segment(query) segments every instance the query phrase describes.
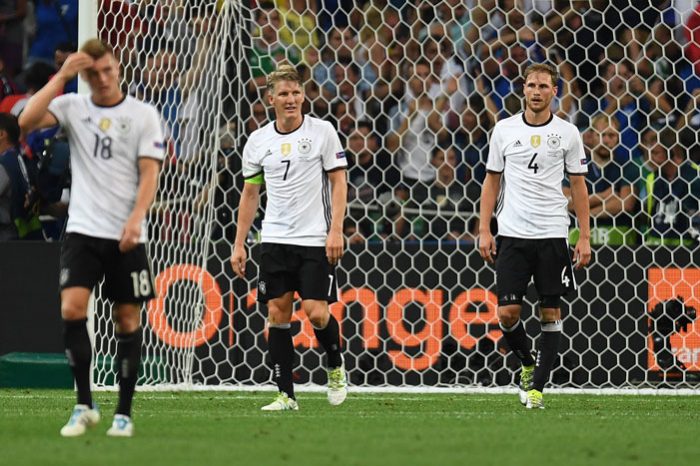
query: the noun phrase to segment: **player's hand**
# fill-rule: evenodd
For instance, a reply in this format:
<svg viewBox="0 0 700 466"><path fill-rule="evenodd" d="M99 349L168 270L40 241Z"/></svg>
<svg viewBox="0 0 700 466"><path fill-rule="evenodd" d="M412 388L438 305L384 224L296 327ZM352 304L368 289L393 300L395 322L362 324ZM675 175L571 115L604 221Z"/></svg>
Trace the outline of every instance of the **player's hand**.
<svg viewBox="0 0 700 466"><path fill-rule="evenodd" d="M135 217L130 216L123 229L119 244L119 250L123 253L127 252L135 248L139 243L141 232L141 220Z"/></svg>
<svg viewBox="0 0 700 466"><path fill-rule="evenodd" d="M329 264L336 265L342 257L344 248L343 241L342 232L334 232L330 231L327 237L326 244L326 253Z"/></svg>
<svg viewBox="0 0 700 466"><path fill-rule="evenodd" d="M495 239L490 232L484 232L480 234L478 240L478 245L481 256L486 262L490 263L494 263L494 258L496 254L496 244Z"/></svg>
<svg viewBox="0 0 700 466"><path fill-rule="evenodd" d="M94 61L92 57L83 52L77 52L69 55L56 75L66 81L73 79L79 72L93 65Z"/></svg>
<svg viewBox="0 0 700 466"><path fill-rule="evenodd" d="M578 270L584 267L590 263L591 257L591 252L590 241L585 239L579 238L575 246L574 255L575 269Z"/></svg>
<svg viewBox="0 0 700 466"><path fill-rule="evenodd" d="M234 247L230 261L234 272L239 278L245 278L245 269L247 258L247 254L245 246L234 246Z"/></svg>

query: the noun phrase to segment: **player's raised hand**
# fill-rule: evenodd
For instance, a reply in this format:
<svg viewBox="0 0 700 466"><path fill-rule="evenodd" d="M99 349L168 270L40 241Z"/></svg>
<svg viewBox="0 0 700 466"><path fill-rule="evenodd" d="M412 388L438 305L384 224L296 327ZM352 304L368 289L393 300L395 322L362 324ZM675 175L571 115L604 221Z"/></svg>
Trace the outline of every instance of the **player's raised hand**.
<svg viewBox="0 0 700 466"><path fill-rule="evenodd" d="M490 263L494 263L494 259L496 252L496 244L495 239L490 232L482 232L479 236L478 241L478 245L481 256L486 262Z"/></svg>
<svg viewBox="0 0 700 466"><path fill-rule="evenodd" d="M127 252L133 249L138 245L141 233L141 220L134 216L130 216L124 226L119 243L119 250L123 253Z"/></svg>
<svg viewBox="0 0 700 466"><path fill-rule="evenodd" d="M334 265L338 263L341 258L343 254L343 241L342 232L336 232L330 231L327 237L326 244L326 252L327 258L330 264Z"/></svg>
<svg viewBox="0 0 700 466"><path fill-rule="evenodd" d="M245 278L245 269L247 258L247 254L245 246L234 246L233 252L230 260L231 262L234 273L240 278Z"/></svg>
<svg viewBox="0 0 700 466"><path fill-rule="evenodd" d="M76 52L69 55L58 72L57 76L67 81L72 79L81 71L93 65L94 59L84 52Z"/></svg>
<svg viewBox="0 0 700 466"><path fill-rule="evenodd" d="M590 241L580 237L575 246L574 255L575 269L578 270L584 267L590 263L591 257L591 252Z"/></svg>

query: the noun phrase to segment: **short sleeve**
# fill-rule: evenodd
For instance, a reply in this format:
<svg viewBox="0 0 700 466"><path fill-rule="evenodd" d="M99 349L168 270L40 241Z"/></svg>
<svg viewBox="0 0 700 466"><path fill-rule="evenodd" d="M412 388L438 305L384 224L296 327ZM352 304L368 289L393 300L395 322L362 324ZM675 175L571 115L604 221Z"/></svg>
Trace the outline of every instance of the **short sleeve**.
<svg viewBox="0 0 700 466"><path fill-rule="evenodd" d="M491 135L489 142L489 149L486 167L486 171L493 172L502 173L505 167L500 134L501 132L500 125L496 125Z"/></svg>
<svg viewBox="0 0 700 466"><path fill-rule="evenodd" d="M569 145L566 149L565 158L566 172L569 174L580 175L584 175L588 173L587 160L581 136L578 130L573 130L569 139Z"/></svg>
<svg viewBox="0 0 700 466"><path fill-rule="evenodd" d="M247 181L255 180L258 176L262 174L263 170L259 160L256 154L254 141L251 136L246 143L243 149L242 170L243 177Z"/></svg>
<svg viewBox="0 0 700 466"><path fill-rule="evenodd" d="M151 106L148 106L148 111L144 112L144 116L142 121L141 136L139 140L138 153L138 157L145 157L159 160L163 160L165 152L165 143L159 114L157 110Z"/></svg>
<svg viewBox="0 0 700 466"><path fill-rule="evenodd" d="M70 109L75 99L80 98L77 94L65 94L55 98L49 103L48 110L56 119L59 125L65 128L70 127L69 115L71 114Z"/></svg>
<svg viewBox="0 0 700 466"><path fill-rule="evenodd" d="M337 133L331 124L326 122L324 125L325 130L324 135L324 143L322 147L322 157L323 169L326 171L332 171L339 168L345 168L348 166L345 152L342 147Z"/></svg>

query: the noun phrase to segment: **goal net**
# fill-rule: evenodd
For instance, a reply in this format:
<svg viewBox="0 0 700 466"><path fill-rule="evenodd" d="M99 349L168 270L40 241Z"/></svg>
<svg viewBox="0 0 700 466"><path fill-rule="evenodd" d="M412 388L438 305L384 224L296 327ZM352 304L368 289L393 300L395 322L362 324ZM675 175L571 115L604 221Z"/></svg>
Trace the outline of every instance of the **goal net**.
<svg viewBox="0 0 700 466"><path fill-rule="evenodd" d="M349 161L349 210L344 227L348 248L339 268L340 300L330 308L341 325L346 365L352 386L377 389L428 390L439 388L511 387L517 382L519 363L508 351L497 322L494 270L483 262L474 245L490 130L497 120L522 111L522 72L529 63L546 62L556 65L561 75L553 110L581 130L588 157L593 251L592 266L576 273L579 291L563 300L564 334L550 384L555 389L700 389L700 330L695 309L700 305L700 270L698 266L700 127L700 11L692 1L635 2L507 0L449 0L430 2L369 1L220 1L169 0L160 2L102 1L98 18L99 34L112 43L123 66L124 88L160 109L167 136L168 157L161 174L157 199L150 216L149 245L158 297L143 308L144 362L139 382L141 387L225 388L266 387L272 382L266 355L266 308L256 303L260 212L249 238L248 279L235 279L229 263L241 182L241 151L249 134L271 118L264 91L264 76L283 60L297 66L305 78L306 113L333 122L341 135ZM324 356L296 302L292 326L296 351L294 381L312 387L325 384ZM95 385L114 386L116 343L108 304L98 289L95 296ZM530 289L524 302L523 319L535 346L539 328L535 291ZM543 152L557 150L555 137L543 134L523 142ZM579 237L572 213L571 244Z"/></svg>

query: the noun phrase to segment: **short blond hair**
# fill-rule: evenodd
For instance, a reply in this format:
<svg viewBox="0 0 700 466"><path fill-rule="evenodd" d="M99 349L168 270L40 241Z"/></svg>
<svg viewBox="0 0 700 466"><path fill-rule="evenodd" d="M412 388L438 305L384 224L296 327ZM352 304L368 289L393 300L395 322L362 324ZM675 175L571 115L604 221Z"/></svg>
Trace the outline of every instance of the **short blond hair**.
<svg viewBox="0 0 700 466"><path fill-rule="evenodd" d="M618 130L620 129L620 124L618 120L612 115L607 114L603 112L597 112L590 120L590 128L594 129L596 125L600 123L600 122L604 122L606 126L611 126Z"/></svg>
<svg viewBox="0 0 700 466"><path fill-rule="evenodd" d="M270 73L267 78L267 88L270 93L272 93L276 84L281 81L289 81L296 82L303 87L303 83L300 74L293 65L285 63L278 65L276 70Z"/></svg>
<svg viewBox="0 0 700 466"><path fill-rule="evenodd" d="M536 63L528 66L524 73L524 81L526 82L529 75L536 73L546 73L550 75L552 81L552 85L556 87L559 79L559 74L557 70L554 66L548 64L542 63Z"/></svg>
<svg viewBox="0 0 700 466"><path fill-rule="evenodd" d="M84 43L79 51L85 53L95 60L101 59L104 55L108 54L114 56L113 50L109 44L103 41L98 38L93 38L88 40Z"/></svg>

